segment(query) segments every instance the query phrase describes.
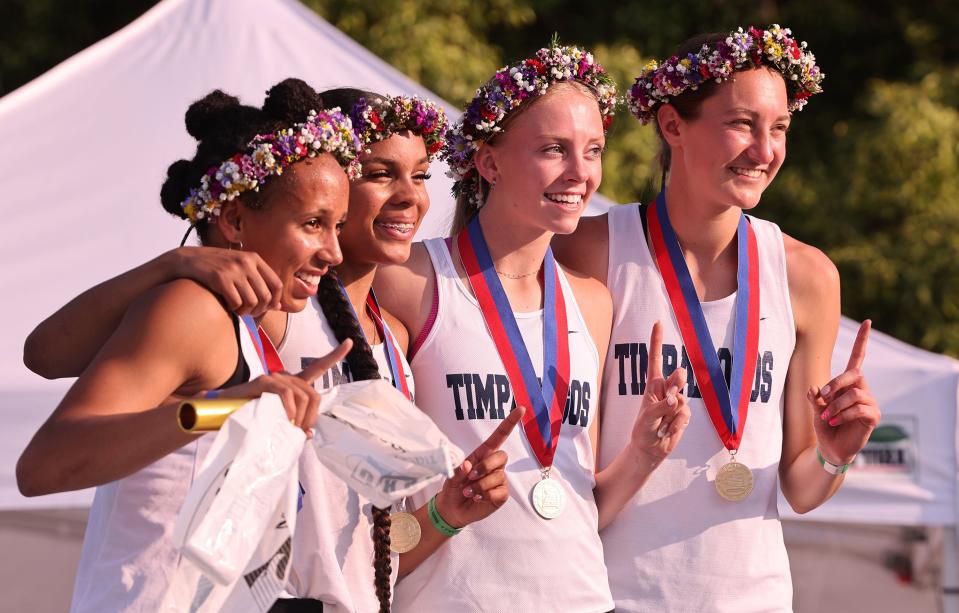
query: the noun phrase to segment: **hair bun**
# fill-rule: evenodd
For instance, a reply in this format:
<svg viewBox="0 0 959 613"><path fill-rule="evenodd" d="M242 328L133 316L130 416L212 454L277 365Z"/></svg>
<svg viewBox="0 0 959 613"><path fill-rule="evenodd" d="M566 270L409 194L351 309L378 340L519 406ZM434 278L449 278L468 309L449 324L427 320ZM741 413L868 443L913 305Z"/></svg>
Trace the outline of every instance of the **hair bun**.
<svg viewBox="0 0 959 613"><path fill-rule="evenodd" d="M293 78L288 78L269 88L263 107L263 112L271 119L284 123L296 123L305 121L310 110L321 110L323 106L322 98L314 89L301 79Z"/></svg>
<svg viewBox="0 0 959 613"><path fill-rule="evenodd" d="M183 219L188 218L180 205L193 183L193 164L188 160L181 159L175 162L168 167L166 180L161 187L161 201L164 209L168 212Z"/></svg>
<svg viewBox="0 0 959 613"><path fill-rule="evenodd" d="M195 102L188 108L185 118L186 129L191 136L201 141L213 134L219 132L241 106L239 100L234 96L225 93L218 89Z"/></svg>

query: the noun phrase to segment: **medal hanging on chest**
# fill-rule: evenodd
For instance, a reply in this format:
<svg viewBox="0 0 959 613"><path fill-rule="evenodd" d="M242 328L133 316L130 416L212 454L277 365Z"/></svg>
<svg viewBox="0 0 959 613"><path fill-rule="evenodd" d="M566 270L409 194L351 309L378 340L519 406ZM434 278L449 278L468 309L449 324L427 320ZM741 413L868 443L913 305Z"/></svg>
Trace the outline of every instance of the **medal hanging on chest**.
<svg viewBox="0 0 959 613"><path fill-rule="evenodd" d="M412 402L412 395L407 384L398 345L386 324L373 291L370 289L366 301L366 306L383 341L393 386L405 395ZM405 510L404 500L397 511L390 514L390 550L396 553L405 553L413 549L418 545L421 538L421 529L416 517ZM340 280L340 291L349 306L358 326L362 329L360 321L346 291L345 287Z"/></svg>
<svg viewBox="0 0 959 613"><path fill-rule="evenodd" d="M409 552L419 544L421 537L421 528L419 523L415 516L406 511L405 500L402 500L397 511L390 514L390 547L391 551L400 554Z"/></svg>
<svg viewBox="0 0 959 613"><path fill-rule="evenodd" d="M529 444L541 467L541 477L530 493L531 502L536 512L545 519L557 518L563 511L565 495L561 484L549 475L558 444L564 410L569 388L570 364L568 327L565 301L556 264L551 250L547 249L543 265L544 305L543 318L543 353L544 357L542 383L538 381L529 353L513 314L509 301L496 272L478 218L474 218L457 237L457 245L471 287L479 303L485 323L505 369L512 388L516 405L527 409L523 417L523 429Z"/></svg>
<svg viewBox="0 0 959 613"><path fill-rule="evenodd" d="M666 288L672 309L677 321L703 401L715 430L730 454L730 461L719 469L714 484L720 496L732 502L744 500L754 487L751 470L736 459L745 427L758 352L758 333L760 297L758 247L754 232L745 216L741 214L737 230L737 287L731 380L728 387L693 283L679 243L668 217L665 195L662 191L648 211L648 225L658 267Z"/></svg>

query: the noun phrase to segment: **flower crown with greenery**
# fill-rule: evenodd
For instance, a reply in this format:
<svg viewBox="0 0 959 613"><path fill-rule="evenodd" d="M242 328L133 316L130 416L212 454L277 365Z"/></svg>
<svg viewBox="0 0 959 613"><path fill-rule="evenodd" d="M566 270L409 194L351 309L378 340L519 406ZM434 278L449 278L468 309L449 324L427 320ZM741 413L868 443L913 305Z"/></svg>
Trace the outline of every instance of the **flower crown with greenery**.
<svg viewBox="0 0 959 613"><path fill-rule="evenodd" d="M450 131L440 155L449 165L449 176L454 179L453 192L455 196L466 195L474 206L480 207L479 176L474 164L474 157L480 146L501 131L504 119L527 100L544 94L550 86L563 81L577 81L583 83L596 94L603 120L604 131L611 125L617 99L614 81L594 59L591 53L575 46L560 46L554 37L549 47L541 49L532 57L500 69L490 81L480 87L461 118Z"/></svg>
<svg viewBox="0 0 959 613"><path fill-rule="evenodd" d="M408 131L423 138L430 161L434 158L436 153L443 147L448 126L448 120L442 107L418 97L396 96L370 99L362 98L354 105L350 113L354 130L364 145L384 140L399 132Z"/></svg>
<svg viewBox="0 0 959 613"><path fill-rule="evenodd" d="M331 153L351 178L358 176L360 169L357 158L362 149L362 144L354 132L350 118L341 113L339 107L320 111L311 111L306 121L272 133L257 135L250 141L245 152L238 153L207 172L201 179L199 188L192 188L180 206L192 222L218 216L223 204L248 191L258 191L269 177L281 175L285 168L301 160L325 153Z"/></svg>
<svg viewBox="0 0 959 613"><path fill-rule="evenodd" d="M682 57L675 55L660 64L653 59L646 65L627 95L627 102L630 112L644 125L654 121L656 107L689 90L696 90L700 84L713 80L718 83L727 80L737 69L767 66L781 73L786 83L790 112L800 111L806 104L809 97L822 91L821 83L825 76L815 62L815 56L807 50L806 42L797 43L789 29L775 24L763 31L751 26L746 32L741 27L713 45L704 44L699 51Z"/></svg>

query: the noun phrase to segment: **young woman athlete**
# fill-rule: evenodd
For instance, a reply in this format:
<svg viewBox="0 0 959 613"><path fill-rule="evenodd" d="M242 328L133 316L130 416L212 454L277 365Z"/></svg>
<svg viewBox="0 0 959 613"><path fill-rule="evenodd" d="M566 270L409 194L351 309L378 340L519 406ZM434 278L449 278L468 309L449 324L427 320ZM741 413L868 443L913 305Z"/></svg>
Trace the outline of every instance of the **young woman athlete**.
<svg viewBox="0 0 959 613"><path fill-rule="evenodd" d="M179 557L169 539L179 508L213 438L182 433L175 423L176 397L186 397L217 389L225 396L249 398L268 392L280 394L293 423L307 430L315 419L320 397L310 383L329 366L341 359L350 346L348 341L298 376L267 372L255 321L232 315L214 294L190 280L178 280L154 288L135 299L54 412L36 434L17 463L17 478L22 493L32 495L97 486L77 575L71 611L146 611L159 609ZM335 235L348 207L348 180L344 170L360 152L348 119L341 114L302 104L296 90L283 82L271 89L262 109L240 106L235 99L217 90L191 106L186 115L187 129L199 142L195 159L172 164L160 196L166 210L195 222L204 244L222 247L239 246L257 253L284 286L274 299L284 311L301 311L317 289L317 279L342 259Z"/></svg>
<svg viewBox="0 0 959 613"><path fill-rule="evenodd" d="M417 383L417 403L456 444L470 449L488 436L516 405L529 407L523 418L523 437L513 436L503 444L510 461L505 472L513 499L496 514L461 531L457 519L431 513L430 519L452 537L448 544L407 574L403 558L394 604L397 611L446 610L497 611L557 609L568 611L609 611L612 606L597 528L610 520L681 437L689 416L684 400L676 391L684 384L681 370L667 382L655 368L650 374L658 392L631 406L630 445L603 473L594 471L600 401L599 377L609 333L612 307L608 293L599 282L570 274L555 264L548 245L554 234L572 232L601 178L601 156L615 95L611 82L589 53L575 47L550 46L530 58L501 70L478 91L443 152L457 178L457 233L449 240L436 239L415 245L408 263L381 269L376 282L379 297L414 335L411 364ZM429 492L413 497L416 506L431 506Z"/></svg>
<svg viewBox="0 0 959 613"><path fill-rule="evenodd" d="M584 220L576 233L555 242L559 259L574 269L605 283L613 295L614 323L606 361L600 466L609 465L628 443L630 408L646 387L641 375L649 351L642 337L653 321L662 321L664 372L681 367L693 370L686 391L695 418L682 441L620 515L602 532L610 583L618 611L791 611L791 580L777 509L778 485L795 511L805 512L823 503L840 487L847 466L864 445L881 415L860 370L870 323L862 325L846 371L829 382L830 360L839 322L839 280L835 267L822 252L782 234L776 225L743 213L754 208L784 162L788 127L809 96L820 91L822 76L811 53L784 28L774 27L693 38L665 63L647 65L630 92L630 109L643 123L653 123L662 142L663 192L649 206L618 206L602 217Z"/></svg>

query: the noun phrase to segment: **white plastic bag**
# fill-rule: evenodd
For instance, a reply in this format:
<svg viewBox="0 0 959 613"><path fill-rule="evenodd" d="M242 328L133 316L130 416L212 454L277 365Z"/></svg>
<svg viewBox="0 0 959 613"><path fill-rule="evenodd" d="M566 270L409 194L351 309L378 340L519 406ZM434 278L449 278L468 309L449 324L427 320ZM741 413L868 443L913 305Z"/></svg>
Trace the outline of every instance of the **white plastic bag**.
<svg viewBox="0 0 959 613"><path fill-rule="evenodd" d="M427 415L418 409L400 392L383 378L338 385L324 396L315 427L315 437L311 442L320 461L349 486L378 507L385 508L435 482L452 476L454 468L465 458L462 451L447 439Z"/></svg>
<svg viewBox="0 0 959 613"><path fill-rule="evenodd" d="M222 610L260 612L268 610L285 586L288 578L292 535L295 523L298 488L296 464L305 440L303 431L291 425L278 395L265 395L235 412L216 436L202 468L181 509L172 537L182 554L162 610L201 612Z"/></svg>

